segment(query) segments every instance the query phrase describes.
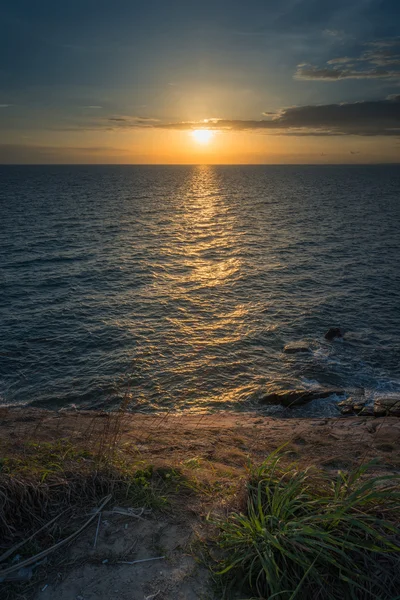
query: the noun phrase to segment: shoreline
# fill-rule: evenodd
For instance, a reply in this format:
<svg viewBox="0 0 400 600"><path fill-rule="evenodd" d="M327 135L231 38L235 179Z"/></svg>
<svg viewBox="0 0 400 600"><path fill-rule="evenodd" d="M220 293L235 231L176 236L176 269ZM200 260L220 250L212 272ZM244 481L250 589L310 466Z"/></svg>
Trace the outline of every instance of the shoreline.
<svg viewBox="0 0 400 600"><path fill-rule="evenodd" d="M165 451L170 451L164 460L175 460L177 451L186 453L202 449L207 453L220 438L230 447L235 448L236 435L244 436L239 445L243 455L256 459L285 443L295 446L298 454L312 461L314 451L315 464L318 464L318 457L334 454L347 455L347 461L356 465L363 455L363 460L380 458L386 463L389 456L400 467L400 419L394 415L376 418L370 416L306 417L294 417L286 418L267 416L251 411L222 411L210 413L145 413L108 412L92 410L68 410L58 411L25 407L0 407L0 440L11 445L20 438L41 441L53 441L64 437L72 442L89 444L109 426L109 422L118 419L118 437L121 444L142 445L150 459L153 451L156 459L158 446L164 438ZM381 444L389 446L380 450ZM295 442L300 437L304 442Z"/></svg>

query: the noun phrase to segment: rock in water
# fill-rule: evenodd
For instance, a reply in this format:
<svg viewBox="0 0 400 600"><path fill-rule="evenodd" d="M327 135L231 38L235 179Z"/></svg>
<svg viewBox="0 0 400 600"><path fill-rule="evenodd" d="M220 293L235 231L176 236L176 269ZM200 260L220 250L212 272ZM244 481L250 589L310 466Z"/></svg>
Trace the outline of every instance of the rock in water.
<svg viewBox="0 0 400 600"><path fill-rule="evenodd" d="M382 396L375 398L374 405L374 416L400 416L400 394L392 394L394 395Z"/></svg>
<svg viewBox="0 0 400 600"><path fill-rule="evenodd" d="M280 404L286 407L293 407L305 404L311 401L318 399L326 398L334 394L341 395L345 392L341 389L333 389L321 388L314 390L306 390L302 389L298 390L283 390L267 394L259 400L261 403Z"/></svg>
<svg viewBox="0 0 400 600"><path fill-rule="evenodd" d="M352 415L357 414L364 413L364 408L367 402L359 397L349 397L349 398L338 403L338 407L343 415Z"/></svg>
<svg viewBox="0 0 400 600"><path fill-rule="evenodd" d="M292 354L293 353L301 353L310 352L310 349L306 342L298 341L297 342L293 342L289 343L284 347L283 352L286 353Z"/></svg>
<svg viewBox="0 0 400 600"><path fill-rule="evenodd" d="M325 334L324 338L330 341L331 341L336 338L342 338L344 335L344 331L340 328L330 328Z"/></svg>

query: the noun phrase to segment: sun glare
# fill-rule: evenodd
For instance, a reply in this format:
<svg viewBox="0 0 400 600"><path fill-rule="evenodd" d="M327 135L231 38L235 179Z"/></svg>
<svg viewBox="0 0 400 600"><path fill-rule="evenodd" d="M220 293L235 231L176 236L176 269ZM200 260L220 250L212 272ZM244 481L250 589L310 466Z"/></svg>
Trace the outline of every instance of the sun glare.
<svg viewBox="0 0 400 600"><path fill-rule="evenodd" d="M214 136L214 132L212 130L204 129L198 129L200 130L195 130L191 132L193 137L197 143L204 144L208 144Z"/></svg>

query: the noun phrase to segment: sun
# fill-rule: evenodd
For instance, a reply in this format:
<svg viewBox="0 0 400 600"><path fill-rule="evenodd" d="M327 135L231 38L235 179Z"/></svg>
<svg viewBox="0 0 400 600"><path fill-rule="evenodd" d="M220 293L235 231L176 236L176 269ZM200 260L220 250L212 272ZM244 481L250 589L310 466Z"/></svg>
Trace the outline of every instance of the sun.
<svg viewBox="0 0 400 600"><path fill-rule="evenodd" d="M202 144L208 144L214 136L214 132L212 130L206 129L200 129L196 130L193 130L191 133L196 142Z"/></svg>

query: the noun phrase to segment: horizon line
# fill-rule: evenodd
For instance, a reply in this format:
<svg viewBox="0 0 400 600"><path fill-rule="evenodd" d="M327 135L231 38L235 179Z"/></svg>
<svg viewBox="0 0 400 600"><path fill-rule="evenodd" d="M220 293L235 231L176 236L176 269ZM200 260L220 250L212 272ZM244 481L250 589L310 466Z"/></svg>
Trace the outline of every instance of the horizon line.
<svg viewBox="0 0 400 600"><path fill-rule="evenodd" d="M362 166L400 166L400 159L399 161L385 162L347 163L0 163L0 167L12 167L16 166L21 167L27 166L32 167L69 166L83 167L87 166L106 167L135 167L139 166L146 167L155 167L159 166L172 167L180 166L184 167L197 166L222 166L226 167L245 166L256 166L260 167L273 166L317 166L321 167L332 166L347 166L351 167Z"/></svg>

